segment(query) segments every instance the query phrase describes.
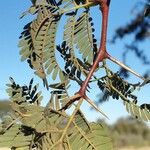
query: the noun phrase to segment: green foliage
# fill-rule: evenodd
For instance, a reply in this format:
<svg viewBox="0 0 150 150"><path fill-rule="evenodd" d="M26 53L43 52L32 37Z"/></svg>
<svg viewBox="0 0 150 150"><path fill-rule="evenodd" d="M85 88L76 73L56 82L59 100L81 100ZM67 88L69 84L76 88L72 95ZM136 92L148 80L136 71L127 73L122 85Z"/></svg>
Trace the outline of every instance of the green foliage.
<svg viewBox="0 0 150 150"><path fill-rule="evenodd" d="M24 102L29 101L29 103L37 103L39 105L41 100L42 100L43 97L41 96L41 92L37 92L37 91L39 84L37 84L33 86L33 80L32 78L29 84L29 86L23 85L25 86L20 86L20 85L15 83L14 79L10 77L10 81L11 83L6 85L8 86L8 87L6 91L7 91L8 95L10 96L10 100L18 104L22 103L26 103Z"/></svg>
<svg viewBox="0 0 150 150"><path fill-rule="evenodd" d="M93 24L91 21L91 19L88 7L86 9L82 6L78 5L74 2L68 1L70 2L62 1L60 6L58 3L56 7L56 2L42 1L39 3L37 5L35 1L32 3L34 4L27 12L23 13L22 17L26 15L27 13L36 14L36 19L26 25L20 37L19 47L22 47L20 52L22 61L26 59L30 67L35 70L35 74L44 80L44 84L48 87L46 76L50 74L52 75L52 79L55 80L58 75L62 83L66 78L67 74L61 69L59 64L56 59L55 52L56 48L56 44L55 42L57 29L59 22L63 15L67 15L68 20L65 25L64 36L64 41L66 42L66 46L69 48L70 54L70 58L66 60L66 66L73 68L71 72L77 71L86 75L85 72L86 71L83 66L85 62L89 63L93 62L94 56L93 50L96 53L97 49L93 33L94 29L92 28ZM82 55L83 61L76 57L74 49L75 45L79 48L79 51ZM78 7L82 7L84 8L82 13L79 17L78 14ZM68 13L71 8L77 10ZM86 40L87 43L86 48L83 43ZM91 4L89 1L87 4L87 6ZM87 49L87 51L84 50Z"/></svg>
<svg viewBox="0 0 150 150"><path fill-rule="evenodd" d="M93 26L92 19L90 16L89 10L87 10L82 13L81 14L77 20L76 19L76 14L74 14L68 18L67 23L65 26L64 37L64 41L66 41L66 45L73 51L71 54L73 55L74 52L74 44L79 49L79 53L83 54L82 55L82 58L85 59L89 63L93 62L93 51L97 51L97 46L95 43L95 41L93 31L94 29L91 27ZM76 63L74 59L74 64L79 66L75 66L78 68L80 67L81 69L80 65L76 64ZM75 56L71 56L74 58L70 58L73 60L75 57ZM85 40L87 44L86 45L84 44Z"/></svg>
<svg viewBox="0 0 150 150"><path fill-rule="evenodd" d="M68 97L66 92L65 94L65 83L59 84L54 84L50 86L55 89L52 93L50 102L48 103L46 107L41 107L39 101L39 96L33 97L31 95L31 93L40 93L34 90L36 86L33 86L33 78L30 82L29 86L21 86L15 83L15 81L10 77L11 84L8 84L8 92L11 97L11 104L13 112L12 111L11 116L6 118L2 123L0 134L0 147L6 146L11 148L18 149L16 148L30 149L35 148L40 150L47 149L60 149L64 150L68 149L72 149L76 150L76 149L80 148L84 150L87 149L100 149L109 150L113 148L112 142L111 138L108 137L104 127L99 124L89 123L85 117L79 109L81 104L83 100L81 100L77 107L71 116L67 115L66 111L60 111L60 103L62 107ZM28 97L30 94L30 98Z"/></svg>
<svg viewBox="0 0 150 150"><path fill-rule="evenodd" d="M110 96L114 99L120 100L118 99L121 99L122 100L124 105L125 105L127 111L133 116L137 118L145 121L149 121L150 119L150 111L149 104L143 104L140 106L137 105L138 100L136 96L133 93L137 90L138 90L143 86L148 83L149 83L149 80L146 81L140 84L141 83L133 84L126 81L122 78L120 76L118 73L113 73L107 66L105 62L104 61L104 66L106 70L106 73L107 75L99 79L97 83L99 87L102 91L103 92L102 101L103 101L107 100Z"/></svg>

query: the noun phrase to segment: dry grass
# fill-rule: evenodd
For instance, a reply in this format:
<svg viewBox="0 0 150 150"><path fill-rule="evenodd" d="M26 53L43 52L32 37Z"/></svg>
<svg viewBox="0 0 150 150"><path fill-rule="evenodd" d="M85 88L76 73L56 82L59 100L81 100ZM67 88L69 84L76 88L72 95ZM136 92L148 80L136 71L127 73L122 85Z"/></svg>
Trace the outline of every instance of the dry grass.
<svg viewBox="0 0 150 150"><path fill-rule="evenodd" d="M129 148L122 148L118 150L150 150L150 147L146 147L138 148L131 147Z"/></svg>
<svg viewBox="0 0 150 150"><path fill-rule="evenodd" d="M117 150L150 150L150 147L137 148L129 147L131 148L122 148ZM0 150L9 150L11 149L5 148L0 148Z"/></svg>

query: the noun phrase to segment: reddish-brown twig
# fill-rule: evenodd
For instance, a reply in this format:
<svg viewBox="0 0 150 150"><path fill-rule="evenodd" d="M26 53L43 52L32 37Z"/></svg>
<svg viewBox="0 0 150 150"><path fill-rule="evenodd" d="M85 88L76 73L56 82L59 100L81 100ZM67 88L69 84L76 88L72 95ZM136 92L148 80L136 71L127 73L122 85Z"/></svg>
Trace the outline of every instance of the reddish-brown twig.
<svg viewBox="0 0 150 150"><path fill-rule="evenodd" d="M108 54L106 47L107 34L108 18L110 2L112 0L89 0L91 1L98 4L100 6L100 10L102 13L102 24L101 37L100 44L96 59L95 60L87 76L87 77L83 83L80 89L75 95L76 96L71 97L70 101L67 104L64 108L68 108L69 104L70 105L77 100L78 100L82 97L83 98L93 106L93 103L88 101L89 99L86 95L86 91L90 80L99 64L101 62L105 59L108 59L124 68L125 69L132 73L143 80L145 79L142 77L137 73L119 61Z"/></svg>
<svg viewBox="0 0 150 150"><path fill-rule="evenodd" d="M107 34L108 18L109 8L110 0L92 0L95 2L99 4L101 12L102 12L102 25L101 38L99 50L97 54L97 58L95 60L87 77L83 83L80 89L77 93L78 94L82 97L86 97L86 94L85 93L87 89L88 84L99 63L103 61L104 59L108 58L108 54L106 50L106 44Z"/></svg>

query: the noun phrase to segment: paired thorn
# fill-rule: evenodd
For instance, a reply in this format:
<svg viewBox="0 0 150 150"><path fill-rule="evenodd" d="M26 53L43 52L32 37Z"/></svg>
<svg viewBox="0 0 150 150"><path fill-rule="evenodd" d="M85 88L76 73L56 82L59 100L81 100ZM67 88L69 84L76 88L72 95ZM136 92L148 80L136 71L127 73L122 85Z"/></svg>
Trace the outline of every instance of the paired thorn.
<svg viewBox="0 0 150 150"><path fill-rule="evenodd" d="M63 107L59 110L65 110L72 104L76 101L80 100L82 98L86 100L84 101L87 101L96 111L100 113L105 117L108 119L109 119L106 114L95 105L95 103L84 94L80 94L80 90L78 93L73 96L69 98L69 102Z"/></svg>
<svg viewBox="0 0 150 150"><path fill-rule="evenodd" d="M139 74L133 70L132 69L121 62L119 61L115 58L109 55L108 54L108 59L117 64L126 70L130 72L139 78L143 80L144 80L146 79Z"/></svg>
<svg viewBox="0 0 150 150"><path fill-rule="evenodd" d="M85 99L96 111L100 113L105 117L108 119L109 119L107 115L101 110L97 107L93 101L86 96L86 99Z"/></svg>

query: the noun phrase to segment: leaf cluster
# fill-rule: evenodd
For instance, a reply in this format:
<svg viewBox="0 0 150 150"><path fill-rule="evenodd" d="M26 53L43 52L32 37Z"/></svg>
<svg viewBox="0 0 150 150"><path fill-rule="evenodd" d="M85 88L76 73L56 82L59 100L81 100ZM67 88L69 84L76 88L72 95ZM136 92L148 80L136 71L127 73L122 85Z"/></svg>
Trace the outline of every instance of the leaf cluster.
<svg viewBox="0 0 150 150"><path fill-rule="evenodd" d="M34 73L40 77L44 81L44 85L48 88L48 82L47 78L50 73L53 80L59 78L61 82L65 81L67 77L75 78L79 84L81 75L86 76L87 74L87 69L92 63L96 55L97 49L96 40L94 36L94 31L92 19L90 16L90 11L89 7L91 3L90 2L76 1L61 1L57 3L56 1L43 1L37 3L33 2L34 5L27 11L21 16L23 17L29 13L35 15L35 19L26 25L25 24L24 30L21 34L20 38L19 47L21 48L20 53L22 61L26 60L31 68L36 71ZM61 19L65 14L67 20L64 26L63 41L62 46L56 46L56 37L59 23ZM56 58L56 50L58 50L65 62L65 66L60 65ZM82 56L81 58L77 58L77 50L75 53L75 47ZM83 8L82 13L78 11L78 7ZM84 7L85 4L88 7ZM86 45L83 43L86 41ZM83 65L87 63L89 65Z"/></svg>
<svg viewBox="0 0 150 150"><path fill-rule="evenodd" d="M1 123L0 136L0 147L4 147L6 146L16 150L20 148L27 149L31 149L35 148L39 150L48 149L58 149L71 150L69 149L75 150L79 148L84 150L87 149L98 149L109 150L113 148L112 142L111 138L108 137L106 132L104 126L100 124L90 123L87 121L85 117L80 110L79 104L76 108L73 114L69 115L64 111L60 111L60 105L65 103L66 99L68 99L67 93L65 91L65 83L59 84L54 84L50 86L54 89L51 95L51 98L49 102L46 107L41 107L39 102L37 104L38 98L37 96L33 101L31 96L30 100L27 96L27 87L32 89L33 85L33 80L31 80L29 86L21 86L15 83L11 77L11 84L8 85L8 89L9 95L12 94L11 98L13 113L8 117Z"/></svg>
<svg viewBox="0 0 150 150"><path fill-rule="evenodd" d="M106 101L110 96L111 98L119 100L119 99L123 100L123 104L125 105L127 111L133 116L137 118L145 121L149 121L150 119L150 104L142 104L139 106L137 105L138 101L137 97L134 94L135 91L140 89L143 86L149 83L149 79L145 80L143 83L139 83L133 84L128 82L121 77L118 73L114 73L109 69L105 63L104 62L104 66L106 70L106 76L102 77L103 78L98 79L97 84L102 92L103 92L100 102Z"/></svg>

